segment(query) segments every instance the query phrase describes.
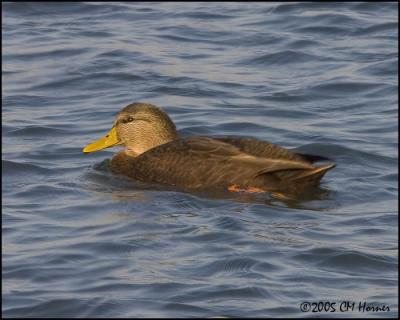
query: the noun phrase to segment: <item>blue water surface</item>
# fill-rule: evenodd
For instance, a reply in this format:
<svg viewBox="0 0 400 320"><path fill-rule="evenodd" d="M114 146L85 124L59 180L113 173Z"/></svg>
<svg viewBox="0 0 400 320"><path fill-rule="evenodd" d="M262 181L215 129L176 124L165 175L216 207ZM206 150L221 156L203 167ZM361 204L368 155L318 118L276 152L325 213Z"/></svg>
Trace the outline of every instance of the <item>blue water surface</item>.
<svg viewBox="0 0 400 320"><path fill-rule="evenodd" d="M299 3L259 2L86 2L4 2L2 6L2 180L2 316L7 317L375 317L398 317L398 6L396 2ZM175 122L181 135L233 135L252 136L300 151L329 157L338 165L323 178L320 193L291 201L257 194L229 193L225 195L187 193L145 185L110 173L106 163L116 149L89 154L82 154L82 147L106 133L111 128L116 112L134 101L150 102L164 108ZM301 310L301 302L336 302L336 312ZM359 302L382 307L384 311L358 310ZM341 311L338 306L344 301L356 302L354 310Z"/></svg>

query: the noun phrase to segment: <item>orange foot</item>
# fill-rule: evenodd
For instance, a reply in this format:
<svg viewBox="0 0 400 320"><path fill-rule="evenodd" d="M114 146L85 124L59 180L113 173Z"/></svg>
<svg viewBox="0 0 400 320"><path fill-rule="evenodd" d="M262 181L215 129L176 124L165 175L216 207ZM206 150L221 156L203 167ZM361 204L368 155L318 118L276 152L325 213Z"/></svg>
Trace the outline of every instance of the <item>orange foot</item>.
<svg viewBox="0 0 400 320"><path fill-rule="evenodd" d="M240 188L240 186L236 184L229 186L228 189L229 191L238 192L245 192L256 193L265 192L265 190L258 188L254 187L250 187L245 189Z"/></svg>

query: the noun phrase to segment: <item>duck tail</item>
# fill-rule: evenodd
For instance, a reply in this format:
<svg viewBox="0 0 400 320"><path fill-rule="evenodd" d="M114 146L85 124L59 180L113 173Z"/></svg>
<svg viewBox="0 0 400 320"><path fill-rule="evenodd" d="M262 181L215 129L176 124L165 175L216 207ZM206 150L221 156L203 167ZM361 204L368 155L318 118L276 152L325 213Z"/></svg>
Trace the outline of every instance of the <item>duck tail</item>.
<svg viewBox="0 0 400 320"><path fill-rule="evenodd" d="M294 175L291 180L292 181L296 183L305 183L308 185L314 185L319 183L322 178L326 173L328 171L336 166L336 164L330 164L326 165L307 170L302 170L301 173Z"/></svg>

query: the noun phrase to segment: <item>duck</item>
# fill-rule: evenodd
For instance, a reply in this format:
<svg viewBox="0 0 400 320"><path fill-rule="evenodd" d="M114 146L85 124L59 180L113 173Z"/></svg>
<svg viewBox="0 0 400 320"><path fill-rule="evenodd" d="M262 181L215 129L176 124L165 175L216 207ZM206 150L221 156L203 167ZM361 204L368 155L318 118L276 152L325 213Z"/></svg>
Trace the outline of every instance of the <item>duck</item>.
<svg viewBox="0 0 400 320"><path fill-rule="evenodd" d="M169 186L184 190L222 190L236 192L269 192L297 194L311 187L318 186L323 176L331 169L335 167L335 162L317 166L313 163L330 159L321 156L299 153L263 140L251 137L232 136L216 137L200 136L182 137L178 134L175 124L164 110L150 103L136 102L128 105L118 112L111 130L103 137L83 147L83 153L90 153L114 146L124 146L123 150L115 154L109 161L109 168L112 174L124 176L142 182Z"/></svg>

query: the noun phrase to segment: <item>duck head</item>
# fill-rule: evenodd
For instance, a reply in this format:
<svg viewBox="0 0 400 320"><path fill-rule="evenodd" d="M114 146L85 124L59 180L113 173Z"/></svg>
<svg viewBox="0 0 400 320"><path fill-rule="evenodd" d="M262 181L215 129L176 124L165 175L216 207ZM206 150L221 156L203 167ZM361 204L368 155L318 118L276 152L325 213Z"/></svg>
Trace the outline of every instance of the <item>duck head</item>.
<svg viewBox="0 0 400 320"><path fill-rule="evenodd" d="M83 152L87 153L101 150L110 147L118 145L126 146L125 152L135 156L155 147L173 140L177 138L177 134L175 125L166 113L156 106L146 103L134 103L125 107L117 114L113 127L105 136L94 142L84 147Z"/></svg>

